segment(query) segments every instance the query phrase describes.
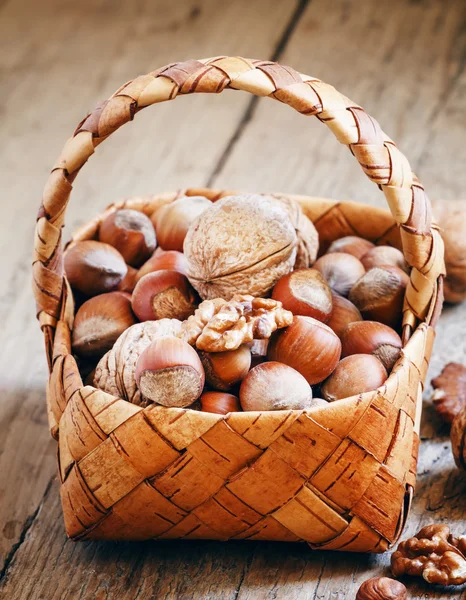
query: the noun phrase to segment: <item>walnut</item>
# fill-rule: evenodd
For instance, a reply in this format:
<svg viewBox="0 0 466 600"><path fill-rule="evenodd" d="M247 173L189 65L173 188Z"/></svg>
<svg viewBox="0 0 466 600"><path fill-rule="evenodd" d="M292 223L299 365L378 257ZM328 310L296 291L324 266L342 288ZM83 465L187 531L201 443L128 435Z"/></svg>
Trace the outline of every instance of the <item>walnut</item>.
<svg viewBox="0 0 466 600"><path fill-rule="evenodd" d="M461 411L456 415L453 421L450 434L451 438L452 449L455 461L458 467L466 471L466 404Z"/></svg>
<svg viewBox="0 0 466 600"><path fill-rule="evenodd" d="M450 363L445 366L440 375L431 381L434 391L432 398L435 408L442 420L448 423L452 423L455 417L466 404L466 367L458 363Z"/></svg>
<svg viewBox="0 0 466 600"><path fill-rule="evenodd" d="M158 321L148 321L131 326L118 338L111 350L106 353L97 365L94 378L94 385L99 388L113 395L139 405L145 405L146 401L141 395L137 387L135 377L136 363L141 353L157 338L171 336L175 337L179 333L181 326L181 322L175 319L162 319Z"/></svg>
<svg viewBox="0 0 466 600"><path fill-rule="evenodd" d="M292 313L282 308L281 302L270 299L257 298L247 295L236 295L228 302L222 299L207 300L201 303L193 315L183 322L179 337L201 350L211 352L219 352L237 349L242 344L251 342L255 339L268 339L276 329L286 327L292 323L293 317Z"/></svg>
<svg viewBox="0 0 466 600"><path fill-rule="evenodd" d="M198 216L189 229L184 242L184 251L188 264L188 279L203 299L224 298L229 300L236 294L250 294L254 296L263 296L268 293L281 276L291 271L295 263L298 244L296 232L287 213L276 199L259 195L246 194L226 197L218 201Z"/></svg>
<svg viewBox="0 0 466 600"><path fill-rule="evenodd" d="M318 233L313 223L303 212L298 202L294 199L276 194L272 196L282 207L288 214L295 230L298 240L297 254L294 266L295 269L302 268L306 268L313 264L316 260L319 246Z"/></svg>
<svg viewBox="0 0 466 600"><path fill-rule="evenodd" d="M423 528L413 537L400 543L396 551L392 554L391 561L392 574L396 577L406 574L410 575L421 576L429 583L445 585L460 585L466 582L466 537L455 538L450 532L449 526L445 524L433 524Z"/></svg>
<svg viewBox="0 0 466 600"><path fill-rule="evenodd" d="M358 590L355 600L407 600L407 589L402 583L393 579L386 577L374 577L364 582Z"/></svg>
<svg viewBox="0 0 466 600"><path fill-rule="evenodd" d="M445 246L445 255L446 277L444 281L444 293L446 302L453 303L459 303L466 298L466 220L464 217L466 206L466 200L452 200L448 201L438 201L433 203L433 212L441 229L441 234L443 238Z"/></svg>

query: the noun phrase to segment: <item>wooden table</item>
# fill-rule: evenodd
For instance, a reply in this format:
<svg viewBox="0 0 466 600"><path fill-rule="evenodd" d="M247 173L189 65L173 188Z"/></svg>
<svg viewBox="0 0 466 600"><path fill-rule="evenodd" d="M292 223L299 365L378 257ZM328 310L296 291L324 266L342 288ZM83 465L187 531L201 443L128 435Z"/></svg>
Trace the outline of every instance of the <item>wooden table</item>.
<svg viewBox="0 0 466 600"><path fill-rule="evenodd" d="M84 114L131 77L175 60L225 54L274 59L332 83L374 115L409 158L432 198L451 199L466 196L466 68L466 5L464 0L375 0L293 1L239 0L225 3L212 0L113 2L109 0L0 0L1 136L0 188L2 195L1 271L3 275L0 308L1 335L0 464L0 597L11 599L147 599L353 599L358 586L368 577L388 573L389 556L350 555L312 552L305 545L256 542L71 543L65 537L59 503L55 459L56 445L47 432L45 404L46 364L29 284L34 220L45 178L64 141ZM315 120L308 121L280 104L228 92L220 98L205 96L185 98L140 114L91 160L76 184L67 220L67 233L116 198L188 186L208 185L227 188L286 191L383 204L383 197L358 171L353 160ZM415 533L422 524L447 521L458 534L465 533L466 477L454 468L447 430L436 421L426 389L417 492L405 536ZM466 361L466 305L446 309L440 323L429 379L449 360ZM466 591L434 589L410 580L410 598L466 598Z"/></svg>

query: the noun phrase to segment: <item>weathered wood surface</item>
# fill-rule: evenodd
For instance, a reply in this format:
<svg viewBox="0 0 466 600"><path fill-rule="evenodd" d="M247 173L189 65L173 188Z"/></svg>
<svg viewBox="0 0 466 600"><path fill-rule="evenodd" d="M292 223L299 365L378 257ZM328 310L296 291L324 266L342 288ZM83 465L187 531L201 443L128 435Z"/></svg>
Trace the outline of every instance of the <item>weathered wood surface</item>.
<svg viewBox="0 0 466 600"><path fill-rule="evenodd" d="M230 53L256 57L273 57L323 79L365 106L406 153L432 197L465 197L466 70L465 5L462 0L382 3L372 0L356 5L342 0L331 3L316 0L298 5L293 2L169 2L115 3L11 0L0 6L2 97L0 182L6 209L0 243L4 286L0 306L1 333L0 468L0 555L5 563L0 598L37 599L86 598L218 598L246 600L280 598L353 599L362 580L386 572L390 557L313 553L303 545L256 543L175 542L132 544L73 544L65 539L55 481L55 445L48 437L44 400L45 362L31 298L29 268L33 226L41 185L65 138L84 113L131 76L175 59ZM245 94L225 94L219 99L204 96L187 98L145 112L102 147L78 179L67 220L72 229L110 201L123 196L209 182L217 186L263 190L283 190L382 203L384 198L361 176L353 159L322 126L268 100L252 102ZM457 533L466 533L466 478L454 468L446 430L437 424L426 392L417 493L405 534L413 534L421 525L439 520L449 522ZM466 361L466 305L444 311L430 371L435 375L448 360ZM410 598L466 598L466 590L430 590L427 585L409 581Z"/></svg>

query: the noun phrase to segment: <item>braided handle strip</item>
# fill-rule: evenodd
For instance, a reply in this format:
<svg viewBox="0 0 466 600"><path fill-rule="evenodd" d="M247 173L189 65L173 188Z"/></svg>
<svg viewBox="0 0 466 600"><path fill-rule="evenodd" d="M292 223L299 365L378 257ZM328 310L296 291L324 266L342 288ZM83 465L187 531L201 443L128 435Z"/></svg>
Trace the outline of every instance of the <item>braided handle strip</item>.
<svg viewBox="0 0 466 600"><path fill-rule="evenodd" d="M103 102L81 122L71 138L67 141L46 183L36 225L33 267L33 285L41 327L54 326L64 309L67 286L64 278L61 233L67 204L75 177L99 144L126 122L132 120L138 111L152 104L173 99L179 94L202 93L220 93L226 88L243 90L259 96L268 96L289 105L304 115L313 115L326 124L340 142L348 146L368 177L383 190L392 213L400 227L405 258L412 268L410 282L406 292L403 323L413 329L417 319L430 321L439 304L441 278L444 273L443 244L437 228L432 221L430 204L423 187L412 172L408 161L375 120L360 107L328 85L315 78L300 74L291 68L268 61L250 60L239 57L216 57L202 60L190 60L169 65L126 83L110 99Z"/></svg>

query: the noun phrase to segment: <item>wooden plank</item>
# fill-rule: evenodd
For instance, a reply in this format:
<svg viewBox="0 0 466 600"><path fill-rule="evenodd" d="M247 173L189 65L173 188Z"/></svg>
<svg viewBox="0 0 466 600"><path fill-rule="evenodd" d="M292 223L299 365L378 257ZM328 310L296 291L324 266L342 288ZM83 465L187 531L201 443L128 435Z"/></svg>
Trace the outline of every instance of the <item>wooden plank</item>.
<svg viewBox="0 0 466 600"><path fill-rule="evenodd" d="M464 105L465 83L465 53L464 30L466 15L466 4L461 0L411 2L400 0L384 3L368 0L356 8L342 0L332 2L331 11L326 0L312 0L281 60L305 74L321 78L364 107L372 115L406 155L432 198L465 197L464 165L466 161ZM362 174L354 158L316 118L303 116L265 97L260 100L240 139L234 146L224 167L211 178L213 187L267 191L282 191L366 202L386 207L383 194Z"/></svg>
<svg viewBox="0 0 466 600"><path fill-rule="evenodd" d="M49 481L56 471L55 458L56 448L47 431L44 392L47 371L41 336L35 316L30 281L30 266L35 216L39 207L41 189L61 147L85 113L130 78L176 60L236 52L239 46L246 55L272 56L298 3L276 3L265 10L266 0L254 3L244 0L224 5L212 0L177 2L170 0L112 3L103 0L78 2L15 0L0 6L0 52L2 68L0 182L4 204L0 258L5 292L0 303L1 340L0 353L2 398L0 404L0 570L29 528ZM92 216L110 202L129 195L204 183L244 112L248 101L245 95L225 94L223 103L207 95L180 100L140 114L132 125L116 133L114 141L102 145L78 178L67 218L68 232ZM265 13L261 28L256 32L257 19Z"/></svg>
<svg viewBox="0 0 466 600"><path fill-rule="evenodd" d="M8 569L0 597L11 598L228 598L318 598L353 599L359 583L371 576L386 574L389 556L368 556L310 552L305 545L256 543L174 542L135 544L75 544L65 541L55 483L46 495L42 505ZM396 1L388 8L370 1L373 11L348 12L346 2L338 0L329 11L320 0L313 0L282 60L307 72L307 57L322 58L320 73L315 68L310 73L323 77L356 100L361 100L412 159L417 157L420 177L428 164L432 180L436 179L436 161L453 164L455 179L443 197L458 194L464 189L465 175L455 166L461 155L460 135L464 135L464 70L459 69L458 57L464 49L458 32L464 15L460 2L448 2L448 10L439 11L440 1L418 4ZM331 136L318 123L323 139L306 134L297 125L300 115L291 116L278 136L273 137L266 124L278 121L274 114L257 127L263 112L277 106L283 119L292 112L266 99L246 127L217 182L252 189L283 189L361 200L373 188L371 202L382 201L381 195L358 172L353 159L336 145L325 146ZM438 520L450 522L458 534L464 526L466 479L453 466L446 431L437 424L429 402L425 403L417 495L405 535L411 535L424 524ZM442 317L431 371L434 375L447 360L465 361L466 306L449 309ZM431 598L439 600L453 597L450 592L409 581L410 599ZM394 97L385 72L403 81ZM443 109L430 126L429 116L441 100ZM439 98L438 89L450 81L448 97ZM410 52L417 66L407 69L405 56ZM453 140L438 148L428 140ZM419 119L420 136L414 137L416 127L409 119ZM336 155L347 157L347 163L332 162ZM385 111L397 129L388 129ZM375 26L377 35L367 35L369 25ZM17 317L26 315L26 299ZM466 591L460 590L455 597L465 600ZM417 80L419 87L411 87L410 77ZM450 130L450 118L454 119L456 130ZM421 113L411 109L412 101ZM121 186L127 180L121 175ZM18 398L11 398L16 407Z"/></svg>

